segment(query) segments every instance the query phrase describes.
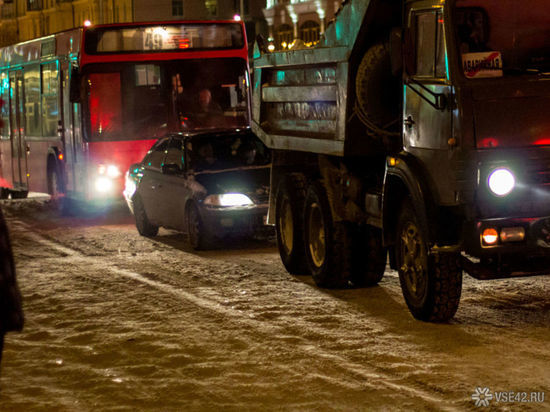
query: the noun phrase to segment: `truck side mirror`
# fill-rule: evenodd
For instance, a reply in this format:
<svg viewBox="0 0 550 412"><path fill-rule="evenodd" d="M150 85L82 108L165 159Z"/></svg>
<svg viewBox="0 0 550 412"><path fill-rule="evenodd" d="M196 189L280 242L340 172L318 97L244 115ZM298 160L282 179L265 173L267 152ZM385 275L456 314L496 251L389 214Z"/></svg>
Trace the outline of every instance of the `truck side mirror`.
<svg viewBox="0 0 550 412"><path fill-rule="evenodd" d="M403 33L402 28L396 27L391 29L389 41L390 56L392 73L395 77L399 74L403 67Z"/></svg>
<svg viewBox="0 0 550 412"><path fill-rule="evenodd" d="M70 78L69 91L69 98L71 103L81 103L81 97L80 76L78 68L79 67L73 66L71 70Z"/></svg>

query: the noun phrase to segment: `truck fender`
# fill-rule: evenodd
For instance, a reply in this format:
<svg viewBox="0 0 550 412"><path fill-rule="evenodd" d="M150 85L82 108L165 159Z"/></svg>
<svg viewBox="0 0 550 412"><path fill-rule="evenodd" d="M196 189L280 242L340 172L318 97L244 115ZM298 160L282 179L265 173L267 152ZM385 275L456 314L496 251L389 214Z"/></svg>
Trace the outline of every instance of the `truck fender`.
<svg viewBox="0 0 550 412"><path fill-rule="evenodd" d="M432 193L428 185L429 180L420 163L411 156L403 153L398 156L387 159L384 180L382 199L382 209L383 239L386 246L394 246L396 239L396 227L403 201L406 197L410 197L422 230L429 244L433 243L437 232L435 223L431 225L428 216L437 217L435 204Z"/></svg>

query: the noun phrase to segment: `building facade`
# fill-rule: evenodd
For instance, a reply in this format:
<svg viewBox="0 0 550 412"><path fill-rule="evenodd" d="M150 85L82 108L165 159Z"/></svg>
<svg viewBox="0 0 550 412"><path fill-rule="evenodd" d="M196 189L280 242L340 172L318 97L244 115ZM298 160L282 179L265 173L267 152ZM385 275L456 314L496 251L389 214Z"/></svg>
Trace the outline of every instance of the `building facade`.
<svg viewBox="0 0 550 412"><path fill-rule="evenodd" d="M128 22L133 20L133 13L132 0L8 0L4 0L0 12L0 45L2 46L28 40L75 27L82 26L86 20L96 23Z"/></svg>
<svg viewBox="0 0 550 412"><path fill-rule="evenodd" d="M4 0L0 1L0 47L43 36L83 25L87 20L94 24L103 24L117 22L148 21L233 19L235 15L239 15L245 22L249 42L254 40L256 33L266 34L267 28L263 17L262 10L265 5L265 0L81 0Z"/></svg>
<svg viewBox="0 0 550 412"><path fill-rule="evenodd" d="M333 19L336 12L341 5L341 1L337 0L267 0L266 8L262 11L268 26L268 40L271 49L279 50L297 46L304 47L309 47L314 45L319 41L320 37L324 32L327 22Z"/></svg>

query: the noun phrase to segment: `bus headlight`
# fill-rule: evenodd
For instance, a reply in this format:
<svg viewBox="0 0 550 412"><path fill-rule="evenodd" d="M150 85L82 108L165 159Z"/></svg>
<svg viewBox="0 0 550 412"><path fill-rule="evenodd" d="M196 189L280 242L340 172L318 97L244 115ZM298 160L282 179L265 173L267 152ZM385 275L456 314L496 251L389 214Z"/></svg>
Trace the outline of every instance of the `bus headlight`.
<svg viewBox="0 0 550 412"><path fill-rule="evenodd" d="M247 196L243 194L237 193L228 193L226 194L209 195L205 199L203 204L210 206L224 207L239 206L246 206L253 205L253 201Z"/></svg>
<svg viewBox="0 0 550 412"><path fill-rule="evenodd" d="M105 165L101 164L99 165L98 166L98 174L102 176L106 176L110 178L116 178L122 175L119 169L116 165Z"/></svg>
<svg viewBox="0 0 550 412"><path fill-rule="evenodd" d="M502 197L508 195L514 188L516 184L514 175L511 171L505 168L499 168L494 170L489 174L488 181L488 185L492 193L498 196Z"/></svg>
<svg viewBox="0 0 550 412"><path fill-rule="evenodd" d="M108 165L106 171L107 176L111 178L116 178L122 175L118 167L114 165Z"/></svg>
<svg viewBox="0 0 550 412"><path fill-rule="evenodd" d="M113 181L110 179L106 177L98 177L95 182L95 187L98 192L103 193L109 192L113 187Z"/></svg>

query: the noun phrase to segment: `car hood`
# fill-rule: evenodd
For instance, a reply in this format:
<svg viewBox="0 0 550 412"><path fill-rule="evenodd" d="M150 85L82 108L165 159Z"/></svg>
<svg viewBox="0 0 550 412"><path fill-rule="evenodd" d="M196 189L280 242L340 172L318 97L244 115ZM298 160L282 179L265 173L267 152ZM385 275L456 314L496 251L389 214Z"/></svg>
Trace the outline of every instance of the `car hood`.
<svg viewBox="0 0 550 412"><path fill-rule="evenodd" d="M270 167L266 166L237 169L197 172L194 176L196 181L206 188L207 194L238 193L242 193L248 195L256 204L267 203L269 194Z"/></svg>

